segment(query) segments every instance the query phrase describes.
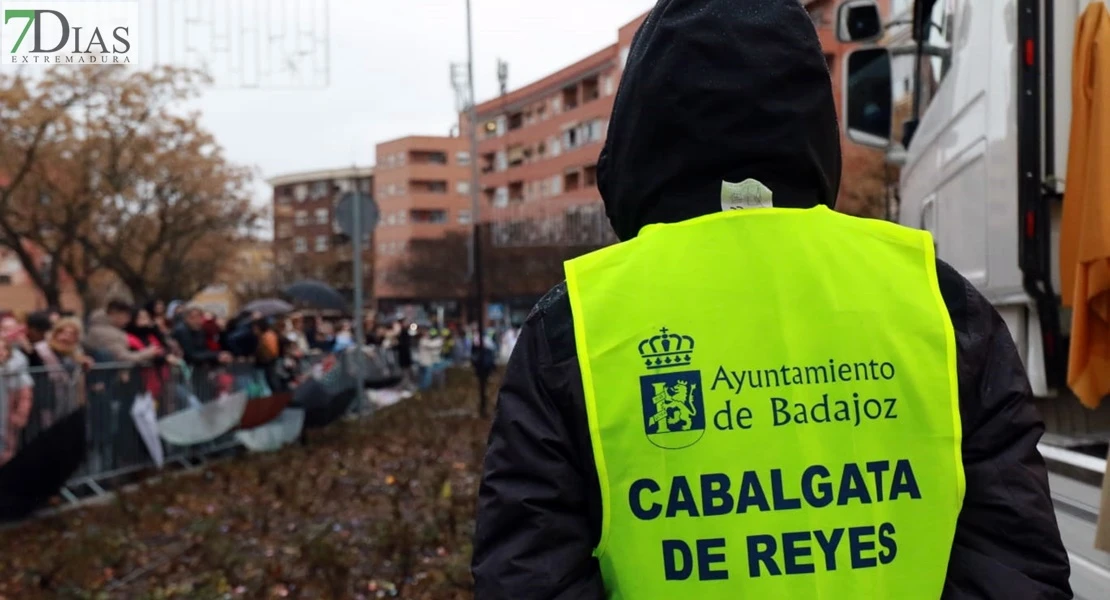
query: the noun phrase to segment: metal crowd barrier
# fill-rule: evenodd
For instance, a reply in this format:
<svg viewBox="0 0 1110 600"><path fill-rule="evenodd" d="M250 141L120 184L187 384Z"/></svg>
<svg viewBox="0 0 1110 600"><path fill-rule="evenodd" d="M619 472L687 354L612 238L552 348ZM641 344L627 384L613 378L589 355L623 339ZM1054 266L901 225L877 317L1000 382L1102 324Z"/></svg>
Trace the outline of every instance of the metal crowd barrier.
<svg viewBox="0 0 1110 600"><path fill-rule="evenodd" d="M107 493L104 487L155 468L151 455L133 420L132 407L141 395L151 394L158 419L216 399L224 393L240 390L246 385L266 379L271 391L278 392L281 383L252 363L243 362L215 368L191 368L177 365L141 366L119 363L100 363L85 369L79 366L30 368L29 378L0 374L4 392L0 394L0 464L5 461L4 448L7 443L9 457L59 419L85 404L87 408L87 452L85 461L60 492L63 498L73 503L83 497ZM338 355L311 355L300 361L297 377L311 376L331 359L346 377L359 369L371 377L399 371L393 351L366 348L361 361L354 349ZM189 447L178 447L161 440L165 465L195 466L217 454L225 453L239 446L233 430L211 442ZM31 387L29 408L19 395L28 382ZM352 412L361 412L361 403L356 403ZM13 423L23 422L22 427L12 427Z"/></svg>

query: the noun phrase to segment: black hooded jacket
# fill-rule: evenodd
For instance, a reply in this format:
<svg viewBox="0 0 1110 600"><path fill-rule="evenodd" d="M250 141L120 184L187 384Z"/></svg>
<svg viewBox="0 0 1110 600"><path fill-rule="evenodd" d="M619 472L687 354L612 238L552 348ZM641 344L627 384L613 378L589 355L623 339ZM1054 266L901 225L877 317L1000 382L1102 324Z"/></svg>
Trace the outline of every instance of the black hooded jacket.
<svg viewBox="0 0 1110 600"><path fill-rule="evenodd" d="M775 206L801 208L835 203L841 165L838 131L828 70L811 21L798 0L660 0L635 37L617 95L606 142L599 161L599 185L612 226L621 239L633 238L645 224L681 221L721 210L721 183L756 178L772 190ZM569 301L562 283L539 302L525 323L505 375L490 436L480 492L472 571L478 600L600 600L606 596L597 562L591 555L600 534L601 499L591 446ZM1002 319L982 295L950 266L938 260L938 280L956 332L966 494L955 535L943 598L954 600L1048 600L1071 598L1069 560L1059 535L1043 460L1035 448L1043 430L1017 350ZM742 278L743 264L732 268Z"/></svg>

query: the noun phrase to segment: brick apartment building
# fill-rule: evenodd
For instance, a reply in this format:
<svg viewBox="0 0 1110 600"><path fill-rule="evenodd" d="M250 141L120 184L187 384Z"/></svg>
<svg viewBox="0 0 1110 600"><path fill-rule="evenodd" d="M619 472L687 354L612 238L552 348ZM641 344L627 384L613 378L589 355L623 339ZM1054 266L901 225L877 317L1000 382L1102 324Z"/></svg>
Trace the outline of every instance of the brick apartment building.
<svg viewBox="0 0 1110 600"><path fill-rule="evenodd" d="M490 287L489 301L514 315L525 314L529 306L561 277L561 260L614 241L607 224L596 185L596 162L606 134L617 86L634 36L646 14L619 28L615 43L544 78L478 105L480 183L483 201L481 221L489 227L492 250L487 256L498 255L498 248L531 246L564 247L558 260L547 260L530 281L510 278ZM830 69L839 112L843 55L851 48L835 40L835 21L839 0L810 0L804 2L818 30ZM859 170L875 167L875 153L844 142L844 186L850 185ZM463 132L469 127L465 113L459 118ZM519 269L537 260L517 259Z"/></svg>
<svg viewBox="0 0 1110 600"><path fill-rule="evenodd" d="M607 224L596 185L596 162L605 137L615 95L632 40L645 14L618 29L616 42L548 76L478 105L480 189L488 301L497 307L496 313L519 317L562 276L561 261L615 241ZM410 137L379 143L372 187L382 214L373 245L373 288L377 307L386 313L404 309L426 315L441 307L450 315L459 314L471 290L466 279L466 246L456 243L465 238L471 224L469 147L466 137ZM275 257L277 265L292 265L298 274L321 276L328 268L309 258L330 256L336 240L329 216L340 181L352 177L344 170L275 177ZM829 64L839 110L843 55L850 48L835 39L836 0L810 0L804 2L817 27ZM845 186L851 183L857 170L870 166L868 151L845 143ZM362 188L369 189L370 170L356 174ZM460 116L461 131L469 131L465 113ZM432 241L452 240L436 246Z"/></svg>
<svg viewBox="0 0 1110 600"><path fill-rule="evenodd" d="M601 198L596 187L596 162L605 136L622 67L633 35L643 20L643 16L619 29L617 42L542 79L476 106L479 128L479 162L483 196L490 210L482 215L483 221L567 207L597 205Z"/></svg>
<svg viewBox="0 0 1110 600"><path fill-rule="evenodd" d="M472 225L470 184L471 172L469 141L463 137L411 136L381 143L376 146L375 195L382 216L375 234L375 294L378 309L387 314L402 309L414 315L427 315L442 307L446 315L458 315L467 294L465 239ZM458 243L449 248L437 243L448 237Z"/></svg>
<svg viewBox="0 0 1110 600"><path fill-rule="evenodd" d="M353 248L348 238L340 232L334 221L336 205L343 193L354 190L369 194L374 190L374 170L370 168L347 168L282 175L271 178L268 182L273 188L273 225L274 230L273 255L277 279L285 283L307 278L318 279L331 284L350 298L353 294ZM372 244L366 244L363 255L367 273L364 278L364 285L369 299L373 280L369 273L373 258Z"/></svg>

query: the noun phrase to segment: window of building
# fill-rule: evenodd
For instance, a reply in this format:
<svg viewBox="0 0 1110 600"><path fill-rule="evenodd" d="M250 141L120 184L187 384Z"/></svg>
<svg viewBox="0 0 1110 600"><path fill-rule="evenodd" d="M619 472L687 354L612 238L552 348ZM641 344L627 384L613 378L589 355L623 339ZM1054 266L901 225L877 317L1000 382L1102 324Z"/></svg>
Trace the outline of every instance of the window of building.
<svg viewBox="0 0 1110 600"><path fill-rule="evenodd" d="M482 174L487 174L493 172L495 169L496 154L491 152L480 155L479 169Z"/></svg>
<svg viewBox="0 0 1110 600"><path fill-rule="evenodd" d="M414 150L410 154L410 163L416 165L446 165L448 160L447 153L442 151Z"/></svg>
<svg viewBox="0 0 1110 600"><path fill-rule="evenodd" d="M587 142L594 142L601 141L604 136L604 122L600 119L594 119L587 124Z"/></svg>
<svg viewBox="0 0 1110 600"><path fill-rule="evenodd" d="M562 105L560 97L557 96L551 100L552 110L553 114L559 114L562 110Z"/></svg>
<svg viewBox="0 0 1110 600"><path fill-rule="evenodd" d="M576 84L572 86L569 86L563 89L561 99L562 97L562 104L566 112L577 108L578 104L578 88Z"/></svg>
<svg viewBox="0 0 1110 600"><path fill-rule="evenodd" d="M566 192L572 192L578 190L581 184L581 178L580 173L576 170L564 173L563 186Z"/></svg>
<svg viewBox="0 0 1110 600"><path fill-rule="evenodd" d="M329 244L328 236L324 235L317 235L315 238L314 248L316 252L327 252Z"/></svg>
<svg viewBox="0 0 1110 600"><path fill-rule="evenodd" d="M373 180L372 178L364 178L358 181L358 191L365 194L369 194L371 192Z"/></svg>
<svg viewBox="0 0 1110 600"><path fill-rule="evenodd" d="M276 234L278 238L287 238L291 236L293 231L291 223L286 222L278 224Z"/></svg>
<svg viewBox="0 0 1110 600"><path fill-rule="evenodd" d="M459 166L468 166L470 163L470 153L467 151L458 151L456 154L456 161Z"/></svg>
<svg viewBox="0 0 1110 600"><path fill-rule="evenodd" d="M412 223L417 224L442 224L447 222L447 210L427 210L415 209L408 212Z"/></svg>
<svg viewBox="0 0 1110 600"><path fill-rule="evenodd" d="M327 180L317 181L312 184L311 195L312 199L319 199L325 197L329 191L331 182Z"/></svg>
<svg viewBox="0 0 1110 600"><path fill-rule="evenodd" d="M552 188L551 191L553 196L557 196L563 193L562 185L563 183L563 176L557 175L551 178L551 184Z"/></svg>
<svg viewBox="0 0 1110 600"><path fill-rule="evenodd" d="M620 51L620 63L622 70L626 66L628 59L630 51L630 47L623 47Z"/></svg>
<svg viewBox="0 0 1110 600"><path fill-rule="evenodd" d="M508 166L508 162L507 155L504 151L498 151L496 155L495 164L495 170L499 172L506 170Z"/></svg>
<svg viewBox="0 0 1110 600"><path fill-rule="evenodd" d="M463 195L469 194L470 188L470 182L465 180L461 180L456 182L456 193Z"/></svg>
<svg viewBox="0 0 1110 600"><path fill-rule="evenodd" d="M491 120L484 123L481 128L482 134L483 139L489 139L497 136L497 126L496 121Z"/></svg>
<svg viewBox="0 0 1110 600"><path fill-rule="evenodd" d="M493 205L498 207L502 207L507 205L509 196L507 187L502 186L497 188L493 200Z"/></svg>
<svg viewBox="0 0 1110 600"><path fill-rule="evenodd" d="M319 208L315 210L315 223L318 225L324 225L328 224L329 220L329 210L326 208Z"/></svg>
<svg viewBox="0 0 1110 600"><path fill-rule="evenodd" d="M572 127L565 130L564 129L562 141L563 145L568 151L577 147L581 142L580 132L578 127Z"/></svg>
<svg viewBox="0 0 1110 600"><path fill-rule="evenodd" d="M596 187L597 183L597 165L591 165L583 168L583 185L588 188Z"/></svg>
<svg viewBox="0 0 1110 600"><path fill-rule="evenodd" d="M305 237L296 237L294 241L294 251L297 253L303 253L307 251L307 243Z"/></svg>
<svg viewBox="0 0 1110 600"><path fill-rule="evenodd" d="M471 215L471 211L468 209L462 209L457 211L457 222L460 224L471 224L472 220Z"/></svg>
<svg viewBox="0 0 1110 600"><path fill-rule="evenodd" d="M421 194L421 193L430 194L445 194L448 190L448 182L445 180L414 180L409 182L408 186L412 193Z"/></svg>
<svg viewBox="0 0 1110 600"><path fill-rule="evenodd" d="M509 168L520 166L524 164L525 157L524 154L524 145L515 145L508 148L507 155L507 160Z"/></svg>
<svg viewBox="0 0 1110 600"><path fill-rule="evenodd" d="M522 128L524 125L524 116L523 112L516 112L509 115L507 119L507 125L508 131L513 131Z"/></svg>
<svg viewBox="0 0 1110 600"><path fill-rule="evenodd" d="M302 226L307 224L308 219L308 215L307 211L303 210L297 210L294 214L294 222L296 226Z"/></svg>
<svg viewBox="0 0 1110 600"><path fill-rule="evenodd" d="M294 188L294 195L295 199L299 202L304 202L307 198L308 193L308 189L306 184L297 184Z"/></svg>
<svg viewBox="0 0 1110 600"><path fill-rule="evenodd" d="M602 85L603 91L604 96L612 96L615 92L615 79L612 75L608 75L604 77Z"/></svg>
<svg viewBox="0 0 1110 600"><path fill-rule="evenodd" d="M582 99L583 103L587 103L596 100L600 97L600 83L598 75L594 75L582 81Z"/></svg>
<svg viewBox="0 0 1110 600"><path fill-rule="evenodd" d="M558 137L553 137L549 139L548 145L550 150L551 157L557 157L561 155L562 149L561 142Z"/></svg>

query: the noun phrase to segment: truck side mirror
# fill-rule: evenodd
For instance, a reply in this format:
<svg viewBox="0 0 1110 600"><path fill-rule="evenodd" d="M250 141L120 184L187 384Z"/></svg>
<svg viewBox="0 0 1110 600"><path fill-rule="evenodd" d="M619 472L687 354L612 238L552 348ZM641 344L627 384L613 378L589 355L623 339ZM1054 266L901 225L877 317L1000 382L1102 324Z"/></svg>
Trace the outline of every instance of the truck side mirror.
<svg viewBox="0 0 1110 600"><path fill-rule="evenodd" d="M854 50L848 54L845 82L844 118L846 136L852 141L861 145L883 149L889 148L891 141L893 96L892 91L892 59L888 49L879 47Z"/></svg>
<svg viewBox="0 0 1110 600"><path fill-rule="evenodd" d="M876 0L849 0L838 6L837 19L837 39L843 43L867 43L876 41L883 37L884 29L880 11Z"/></svg>

